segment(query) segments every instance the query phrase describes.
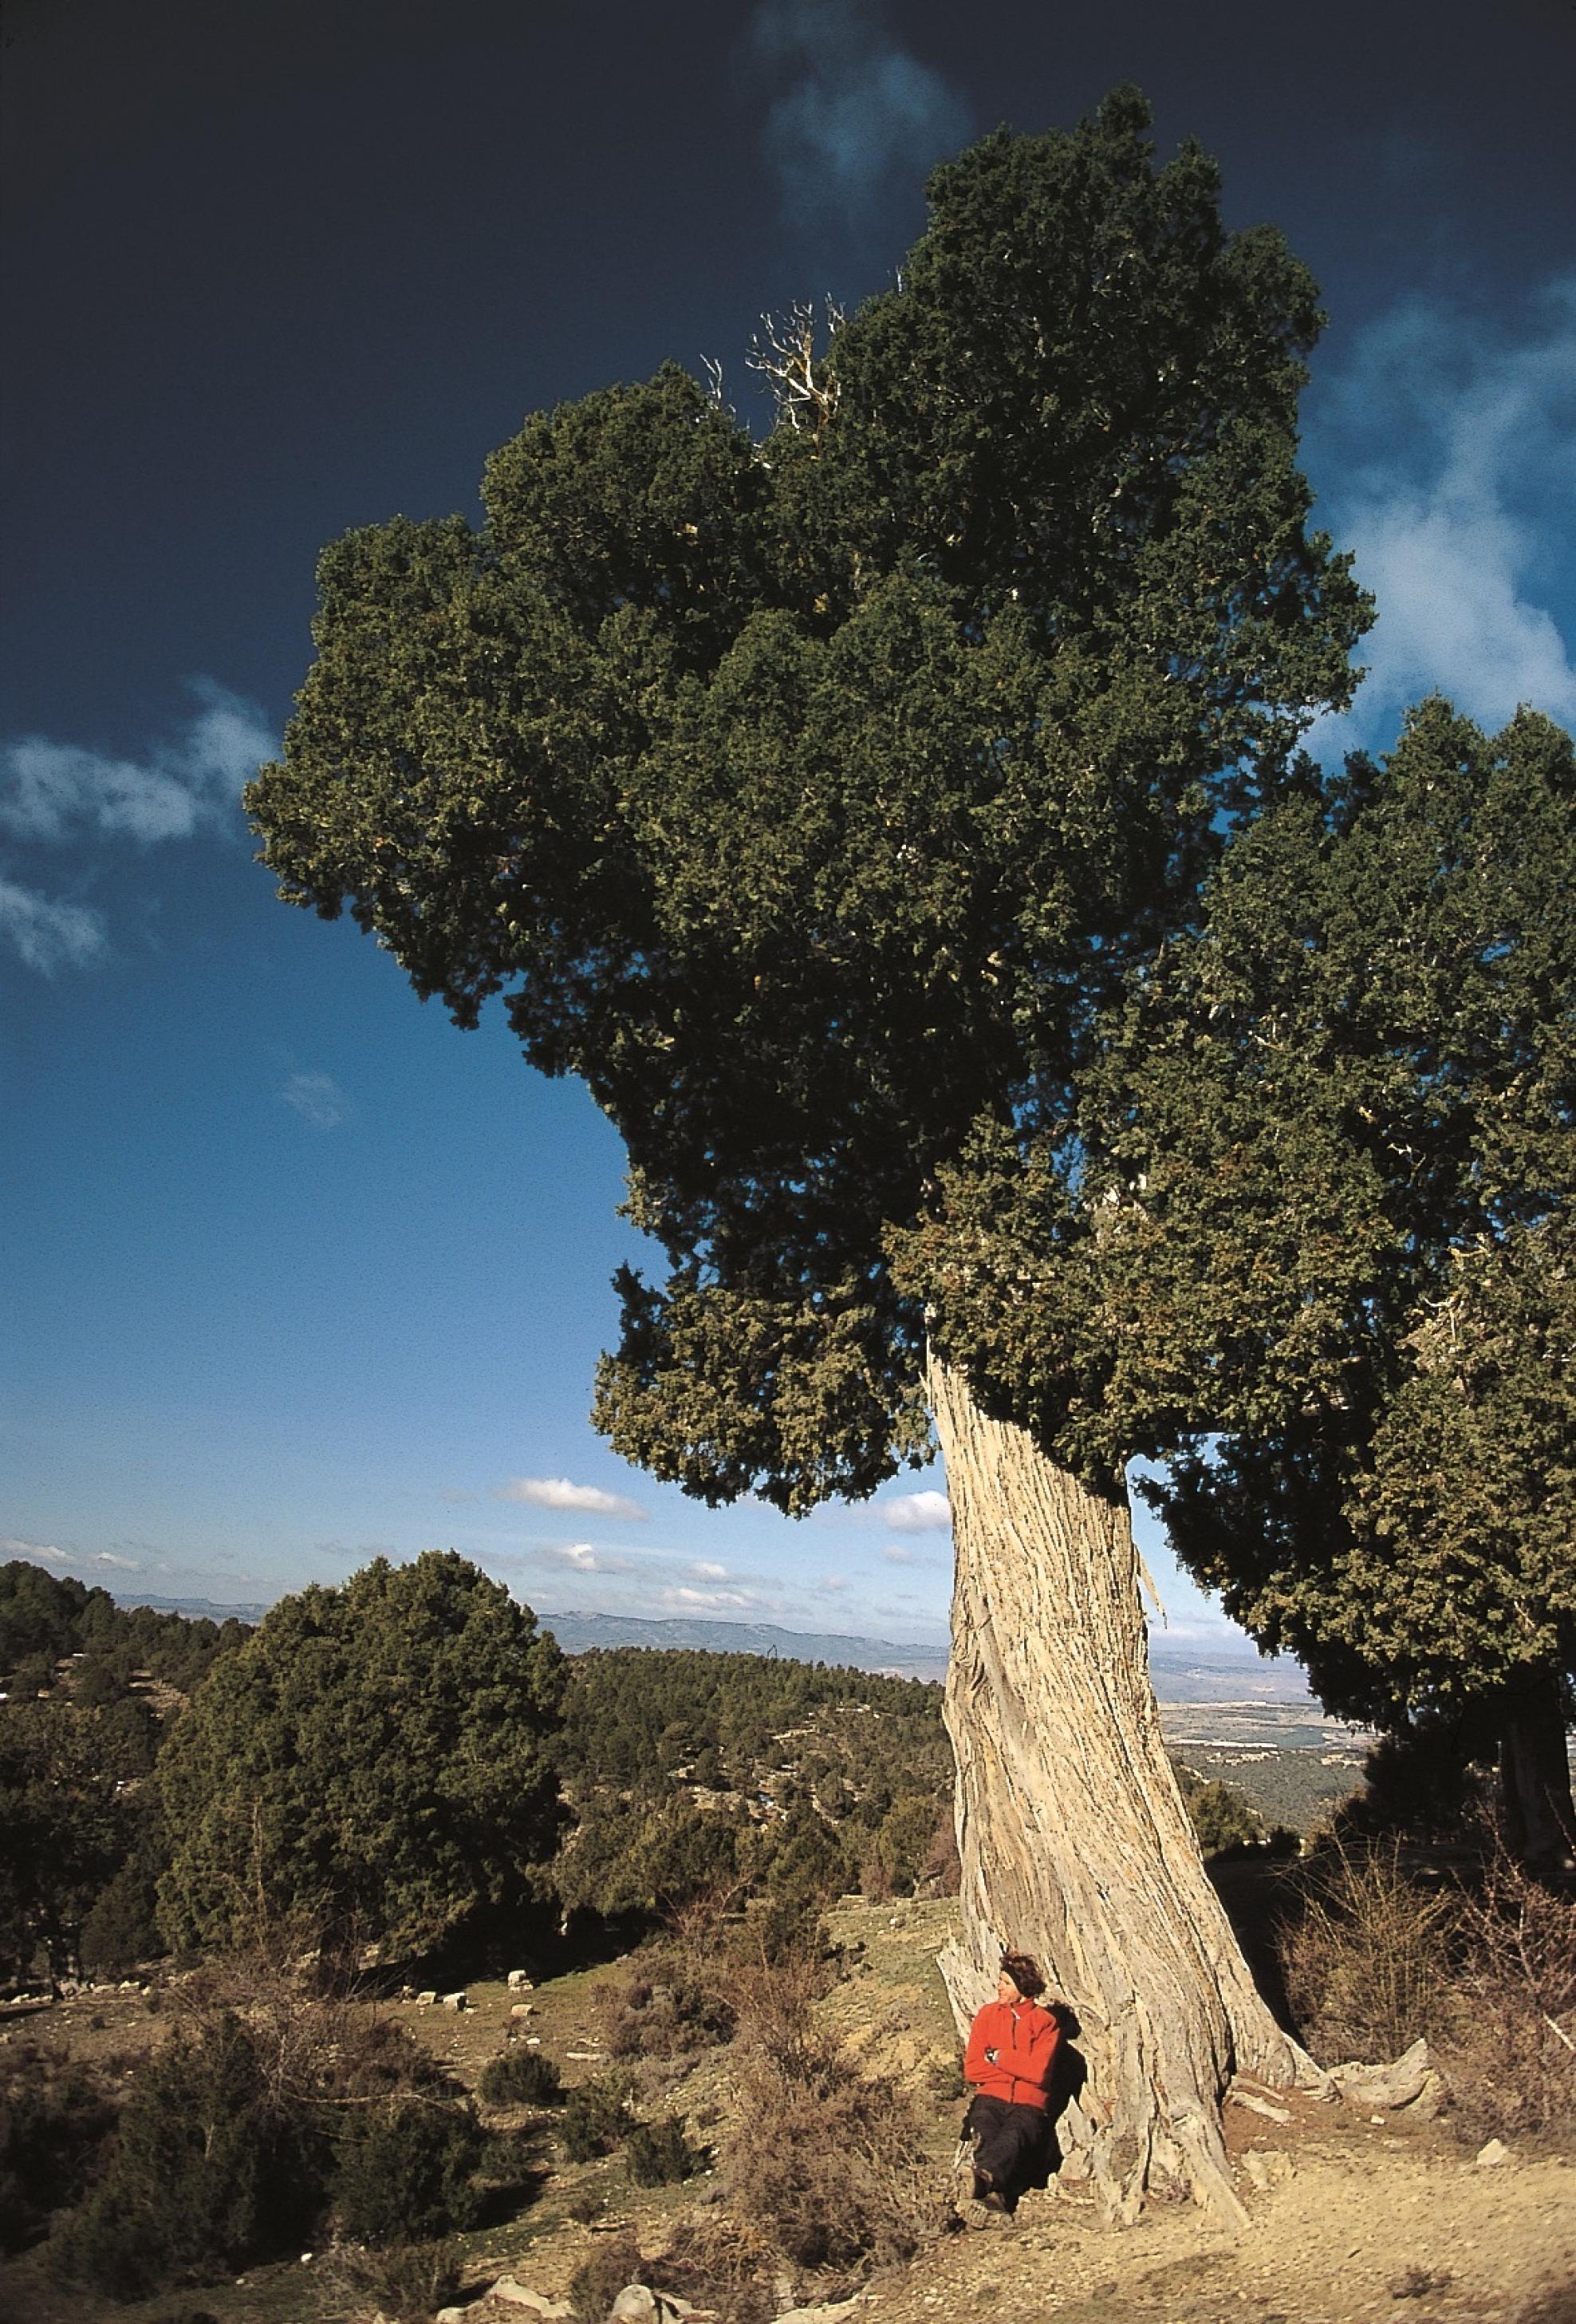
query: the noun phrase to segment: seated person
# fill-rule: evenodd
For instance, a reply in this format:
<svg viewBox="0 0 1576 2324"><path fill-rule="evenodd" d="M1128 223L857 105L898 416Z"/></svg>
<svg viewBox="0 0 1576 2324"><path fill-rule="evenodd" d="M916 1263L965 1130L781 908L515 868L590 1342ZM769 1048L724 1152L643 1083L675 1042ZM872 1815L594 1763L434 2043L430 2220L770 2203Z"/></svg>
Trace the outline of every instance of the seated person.
<svg viewBox="0 0 1576 2324"><path fill-rule="evenodd" d="M1037 2003L1046 1982L1032 1957L1008 1950L1002 1953L996 1998L978 2011L968 2037L963 2071L976 2090L963 2127L975 2139L973 2197L993 2209L1010 2212L1041 2165L1048 2129L1047 2089L1061 2034L1056 2019Z"/></svg>

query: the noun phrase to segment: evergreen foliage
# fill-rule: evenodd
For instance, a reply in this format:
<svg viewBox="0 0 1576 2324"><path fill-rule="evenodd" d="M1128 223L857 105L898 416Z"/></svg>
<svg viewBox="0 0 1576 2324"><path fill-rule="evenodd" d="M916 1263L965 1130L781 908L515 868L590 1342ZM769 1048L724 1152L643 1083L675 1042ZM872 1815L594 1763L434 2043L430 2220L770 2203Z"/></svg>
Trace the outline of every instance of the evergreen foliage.
<svg viewBox="0 0 1576 2324"><path fill-rule="evenodd" d="M161 1919L175 1943L219 1945L245 1930L261 1891L275 1913L300 1913L338 1936L401 1959L430 1948L483 1907L521 1903L530 1869L551 1853L559 1821L549 1744L558 1722L562 1657L504 1588L453 1554L428 1553L401 1568L379 1558L339 1590L317 1586L279 1601L242 1651L219 1662L165 1749L159 1777L172 1858L160 1892Z"/></svg>
<svg viewBox="0 0 1576 2324"><path fill-rule="evenodd" d="M350 2239L377 2246L435 2240L477 2224L485 2197L478 2175L485 2150L485 2137L469 2107L412 2095L346 2119L339 2135L329 2187L341 2231Z"/></svg>
<svg viewBox="0 0 1576 2324"><path fill-rule="evenodd" d="M668 1252L664 1284L622 1274L623 1339L601 1372L596 1416L622 1451L714 1501L751 1489L796 1512L833 1492L867 1493L926 1443L921 1370L927 1290L913 1239L983 1124L1059 1151L1099 1002L1192 911L1230 825L1280 789L1295 735L1319 706L1345 702L1367 605L1324 537L1306 532L1310 494L1295 466L1295 404L1319 319L1313 284L1272 230L1224 233L1213 165L1193 145L1157 170L1139 97L1119 90L1072 134L991 137L932 175L930 224L891 290L836 330L809 402L789 392L764 445L677 368L536 417L487 466L483 533L457 519L358 531L324 554L315 661L279 764L251 787L248 804L287 899L354 916L464 1025L498 991L532 1062L584 1077L630 1149L631 1215Z"/></svg>
<svg viewBox="0 0 1576 2324"><path fill-rule="evenodd" d="M1576 762L1568 736L1530 712L1489 739L1436 699L1415 714L1387 763L1359 760L1264 816L1231 847L1211 886L1203 929L1173 944L1106 1023L1107 1049L1087 1083L1076 1167L994 1130L946 1183L945 1222L930 1231L927 1277L949 1332L974 1346L984 1386L1034 1411L1041 1435L1085 1462L1116 1459L1125 1446L1175 1456L1158 1498L1188 1563L1265 1646L1294 1650L1331 1708L1389 1727L1476 1705L1490 1735L1516 1702L1576 1671Z"/></svg>
<svg viewBox="0 0 1576 2324"><path fill-rule="evenodd" d="M62 2270L116 2299L132 2300L178 2283L204 2282L286 2249L309 2227L320 2199L302 2122L273 2101L251 2035L232 2014L191 2035L176 2037L140 2071L123 2111L117 2144L106 2177L58 2241Z"/></svg>

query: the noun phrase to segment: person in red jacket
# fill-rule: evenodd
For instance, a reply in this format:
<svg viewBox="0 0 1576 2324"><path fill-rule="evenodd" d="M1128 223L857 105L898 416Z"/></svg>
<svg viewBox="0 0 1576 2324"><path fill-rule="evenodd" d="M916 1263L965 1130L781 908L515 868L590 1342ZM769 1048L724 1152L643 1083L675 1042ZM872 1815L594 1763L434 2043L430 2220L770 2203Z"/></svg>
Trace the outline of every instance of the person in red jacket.
<svg viewBox="0 0 1576 2324"><path fill-rule="evenodd" d="M970 2029L963 2070L976 2092L964 2120L964 2130L974 2136L973 2197L993 2209L1011 2211L1042 2159L1048 2128L1047 2088L1061 2036L1056 2018L1037 2004L1046 1982L1032 1957L1008 1950L1002 1953L996 1998L979 2010Z"/></svg>

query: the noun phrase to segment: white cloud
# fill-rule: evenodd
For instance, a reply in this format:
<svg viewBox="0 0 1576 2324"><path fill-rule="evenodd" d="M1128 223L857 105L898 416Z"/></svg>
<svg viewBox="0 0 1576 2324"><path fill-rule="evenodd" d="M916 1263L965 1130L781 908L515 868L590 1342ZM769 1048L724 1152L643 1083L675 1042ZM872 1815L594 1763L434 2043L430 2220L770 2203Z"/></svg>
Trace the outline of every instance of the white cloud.
<svg viewBox="0 0 1576 2324"><path fill-rule="evenodd" d="M838 1573L830 1572L822 1576L816 1587L819 1593L836 1594L846 1591L850 1585L848 1577Z"/></svg>
<svg viewBox="0 0 1576 2324"><path fill-rule="evenodd" d="M704 1562L696 1562L689 1566L688 1571L694 1579L713 1582L728 1579L728 1570L723 1564Z"/></svg>
<svg viewBox="0 0 1576 2324"><path fill-rule="evenodd" d="M943 78L889 37L875 9L846 0L762 0L751 22L751 44L757 59L771 72L793 76L770 105L763 140L788 214L798 220L835 216L855 222L893 181L917 181L933 162L964 142L970 127L966 106Z"/></svg>
<svg viewBox="0 0 1576 2324"><path fill-rule="evenodd" d="M631 1499L589 1486L576 1484L565 1478L515 1478L495 1489L495 1499L559 1510L570 1510L621 1519L645 1521L648 1514L644 1508Z"/></svg>
<svg viewBox="0 0 1576 2324"><path fill-rule="evenodd" d="M569 1565L582 1573L626 1574L634 1570L629 1560L603 1554L588 1542L571 1545L548 1547L541 1553L546 1558Z"/></svg>
<svg viewBox="0 0 1576 2324"><path fill-rule="evenodd" d="M51 1563L65 1563L70 1562L70 1554L56 1546L39 1545L17 1538L0 1538L0 1551L8 1559L18 1559L25 1561L42 1560Z"/></svg>
<svg viewBox="0 0 1576 2324"><path fill-rule="evenodd" d="M107 945L101 916L88 908L65 900L51 899L0 875L0 937L16 953L24 965L48 977L62 967L78 967L102 954Z"/></svg>
<svg viewBox="0 0 1576 2324"><path fill-rule="evenodd" d="M1344 367L1321 375L1312 401L1307 464L1315 479L1328 479L1317 515L1356 556L1358 576L1377 595L1379 621L1359 651L1370 670L1350 718L1323 725L1312 744L1324 755L1359 742L1381 749L1393 742L1402 707L1437 689L1488 728L1498 728L1524 701L1568 724L1576 721L1576 663L1553 605L1576 584L1576 574L1560 567L1576 498L1576 274L1551 281L1514 327L1424 299L1405 301L1362 333Z"/></svg>
<svg viewBox="0 0 1576 2324"><path fill-rule="evenodd" d="M333 1130L350 1118L353 1109L349 1099L329 1074L322 1073L298 1073L291 1074L279 1093L281 1099L314 1128L324 1130Z"/></svg>
<svg viewBox="0 0 1576 2324"><path fill-rule="evenodd" d="M241 788L275 746L258 710L206 678L189 682L201 706L173 740L152 747L140 758L127 759L37 735L22 736L0 750L0 830L30 844L52 844L87 834L127 837L144 844L189 838L202 825L235 818Z"/></svg>
<svg viewBox="0 0 1576 2324"><path fill-rule="evenodd" d="M702 1591L681 1585L667 1588L662 1593L663 1602L669 1607L688 1611L754 1610L761 1602L757 1593L736 1591Z"/></svg>
<svg viewBox="0 0 1576 2324"><path fill-rule="evenodd" d="M106 1566L120 1571L136 1572L142 1570L140 1562L105 1552L96 1554L90 1562L95 1564Z"/></svg>
<svg viewBox="0 0 1576 2324"><path fill-rule="evenodd" d="M899 1543L890 1543L884 1545L881 1552L882 1558L894 1564L909 1567L923 1565L930 1562L920 1554L908 1545Z"/></svg>
<svg viewBox="0 0 1576 2324"><path fill-rule="evenodd" d="M950 1506L945 1493L931 1489L897 1497L876 1505L879 1516L900 1532L950 1530L951 1519Z"/></svg>

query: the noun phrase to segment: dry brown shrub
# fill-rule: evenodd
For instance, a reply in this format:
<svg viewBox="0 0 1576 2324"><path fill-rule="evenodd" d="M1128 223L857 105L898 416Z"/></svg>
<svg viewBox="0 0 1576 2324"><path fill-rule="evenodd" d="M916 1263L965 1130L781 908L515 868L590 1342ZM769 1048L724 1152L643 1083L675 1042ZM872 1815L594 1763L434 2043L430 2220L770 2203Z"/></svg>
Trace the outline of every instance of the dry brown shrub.
<svg viewBox="0 0 1576 2324"><path fill-rule="evenodd" d="M1455 1896L1426 1888L1402 1871L1396 1843L1362 1846L1342 1840L1311 1860L1301 1878L1300 1911L1280 1927L1279 1951L1287 1994L1303 2036L1316 2053L1333 2059L1387 2060L1399 2055L1421 2035L1436 2042L1448 2037L1459 2015L1453 1953L1459 1907Z"/></svg>
<svg viewBox="0 0 1576 2324"><path fill-rule="evenodd" d="M741 1971L735 1988L740 2024L737 2120L720 2153L723 2190L733 2208L766 2223L779 2251L801 2267L846 2273L910 2257L935 2222L937 2206L917 2116L908 2094L885 2077L864 2078L849 2061L816 2013L828 1978L823 1962L797 1955L781 1966Z"/></svg>
<svg viewBox="0 0 1576 2324"><path fill-rule="evenodd" d="M464 2260L456 2246L441 2241L401 2245L376 2251L355 2246L336 2246L327 2256L318 2276L340 2316L358 2323L380 2314L398 2324L427 2324L437 2310L458 2300L464 2284Z"/></svg>
<svg viewBox="0 0 1576 2324"><path fill-rule="evenodd" d="M639 1957L636 1975L604 1987L596 1998L597 2017L604 2044L614 2058L670 2059L686 2057L732 2039L734 2014L711 1964L692 1959L685 1950L676 1947L650 1949Z"/></svg>
<svg viewBox="0 0 1576 2324"><path fill-rule="evenodd" d="M604 2324L608 2311L620 2292L631 2283L648 2281L647 2265L635 2236L629 2231L602 2241L574 2274L568 2287L568 2299L576 2324Z"/></svg>
<svg viewBox="0 0 1576 2324"><path fill-rule="evenodd" d="M677 2224L652 2280L701 2309L712 2309L729 2324L769 2324L777 2312L776 2281L781 2264L780 2255L759 2218L717 2207L688 2214Z"/></svg>
<svg viewBox="0 0 1576 2324"><path fill-rule="evenodd" d="M1466 2006L1448 2052L1448 2074L1470 2135L1501 2133L1561 2137L1576 2132L1576 1899L1553 1894L1533 1881L1502 1851L1492 1857L1479 1882L1460 1902L1461 1985Z"/></svg>

